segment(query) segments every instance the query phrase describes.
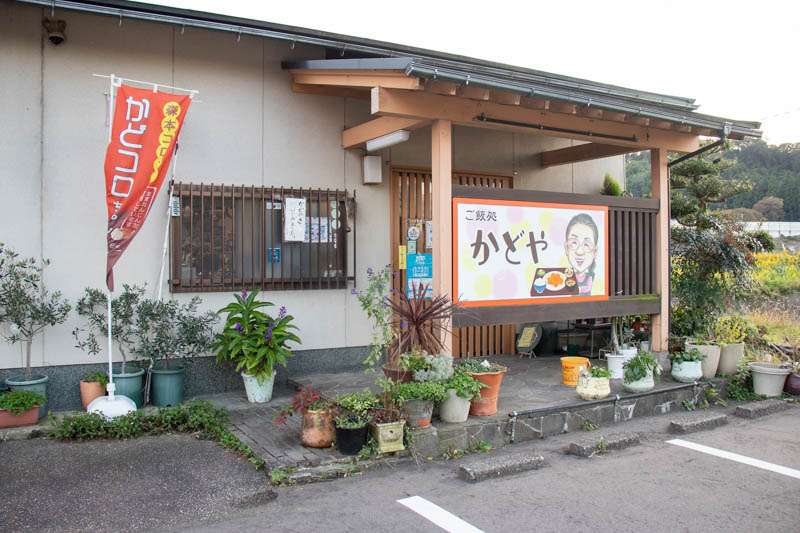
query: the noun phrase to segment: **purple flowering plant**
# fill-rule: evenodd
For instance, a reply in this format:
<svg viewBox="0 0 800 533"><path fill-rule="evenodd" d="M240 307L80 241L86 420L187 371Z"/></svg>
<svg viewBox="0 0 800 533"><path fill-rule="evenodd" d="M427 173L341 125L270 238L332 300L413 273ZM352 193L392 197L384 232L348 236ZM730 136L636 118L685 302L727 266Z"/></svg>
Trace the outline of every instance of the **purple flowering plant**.
<svg viewBox="0 0 800 533"><path fill-rule="evenodd" d="M232 361L237 371L256 377L259 384L265 379L270 379L277 364L286 365L287 359L294 355L287 346L288 341L301 344L299 337L291 331L299 329L291 323L293 317L288 314L285 306L281 307L278 316L274 318L261 309L275 305L270 302L257 300L258 289L250 292L234 293L235 301L218 311L219 315L227 313L224 329L216 335L216 342L212 345L218 364L227 358Z"/></svg>
<svg viewBox="0 0 800 533"><path fill-rule="evenodd" d="M356 295L362 308L373 323L373 333L370 345L370 354L362 363L372 368L382 360L395 335L391 324L392 314L389 302L393 273L389 264L384 267L379 272L367 267L367 287L362 291L351 290L351 294ZM389 366L396 366L396 361L388 360Z"/></svg>

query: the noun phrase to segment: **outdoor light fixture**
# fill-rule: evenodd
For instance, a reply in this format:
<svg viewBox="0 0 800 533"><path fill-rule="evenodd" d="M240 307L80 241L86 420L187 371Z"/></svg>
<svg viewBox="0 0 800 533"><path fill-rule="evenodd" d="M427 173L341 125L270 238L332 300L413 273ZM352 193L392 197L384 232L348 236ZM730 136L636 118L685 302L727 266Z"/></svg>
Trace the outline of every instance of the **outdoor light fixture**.
<svg viewBox="0 0 800 533"><path fill-rule="evenodd" d="M366 148L368 152L376 151L407 141L410 136L410 132L406 130L399 130L389 134L370 140L366 142Z"/></svg>

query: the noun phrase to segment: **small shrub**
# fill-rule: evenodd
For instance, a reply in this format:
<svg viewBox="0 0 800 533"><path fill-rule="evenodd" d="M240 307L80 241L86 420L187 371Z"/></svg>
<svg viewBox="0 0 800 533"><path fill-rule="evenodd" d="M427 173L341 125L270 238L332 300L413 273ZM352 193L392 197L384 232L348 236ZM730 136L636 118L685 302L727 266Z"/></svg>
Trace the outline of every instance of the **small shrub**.
<svg viewBox="0 0 800 533"><path fill-rule="evenodd" d="M620 184L617 180L613 178L611 174L607 172L604 177L603 184L601 190L601 194L605 195L614 196L621 196L622 192Z"/></svg>
<svg viewBox="0 0 800 533"><path fill-rule="evenodd" d="M14 390L16 391L6 392L0 395L0 409L10 411L15 417L28 410L41 405L46 401L45 397L32 391L26 390Z"/></svg>

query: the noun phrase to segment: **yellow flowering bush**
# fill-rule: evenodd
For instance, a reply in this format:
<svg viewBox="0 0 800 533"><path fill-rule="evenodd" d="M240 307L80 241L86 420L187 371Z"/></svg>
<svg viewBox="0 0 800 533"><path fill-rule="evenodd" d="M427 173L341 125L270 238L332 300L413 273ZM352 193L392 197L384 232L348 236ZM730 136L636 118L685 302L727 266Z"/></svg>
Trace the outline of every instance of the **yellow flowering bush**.
<svg viewBox="0 0 800 533"><path fill-rule="evenodd" d="M779 295L800 292L800 254L785 251L778 253L761 253L755 254L755 261L753 275L762 292L772 295Z"/></svg>

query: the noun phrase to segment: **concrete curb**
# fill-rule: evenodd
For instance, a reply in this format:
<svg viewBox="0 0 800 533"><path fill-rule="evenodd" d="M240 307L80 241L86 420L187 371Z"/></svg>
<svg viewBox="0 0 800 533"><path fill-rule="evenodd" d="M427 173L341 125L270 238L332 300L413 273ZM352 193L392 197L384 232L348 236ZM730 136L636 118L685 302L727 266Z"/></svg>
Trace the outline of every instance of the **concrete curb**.
<svg viewBox="0 0 800 533"><path fill-rule="evenodd" d="M728 423L728 418L726 414L714 414L702 416L671 421L668 429L670 433L679 434L683 434L715 428L724 425Z"/></svg>
<svg viewBox="0 0 800 533"><path fill-rule="evenodd" d="M745 418L753 419L765 416L770 414L788 409L789 405L786 401L780 400L763 400L765 401L752 402L735 407L734 415Z"/></svg>
<svg viewBox="0 0 800 533"><path fill-rule="evenodd" d="M539 455L519 454L506 455L495 457L489 457L459 465L459 477L468 482L476 482L491 478L495 478L507 475L538 469L544 466L545 462L543 457Z"/></svg>
<svg viewBox="0 0 800 533"><path fill-rule="evenodd" d="M366 472L383 468L393 468L414 463L410 453L403 451L394 455L368 459L360 459L354 458L294 469L277 468L277 470L289 470L283 478L270 483L280 486L304 484L322 481L328 481L340 478L360 475ZM269 470L266 475L270 476Z"/></svg>
<svg viewBox="0 0 800 533"><path fill-rule="evenodd" d="M590 457L596 454L612 450L620 450L640 444L641 440L639 435L629 434L620 434L606 437L600 435L597 439L579 441L570 443L567 453L583 457Z"/></svg>

